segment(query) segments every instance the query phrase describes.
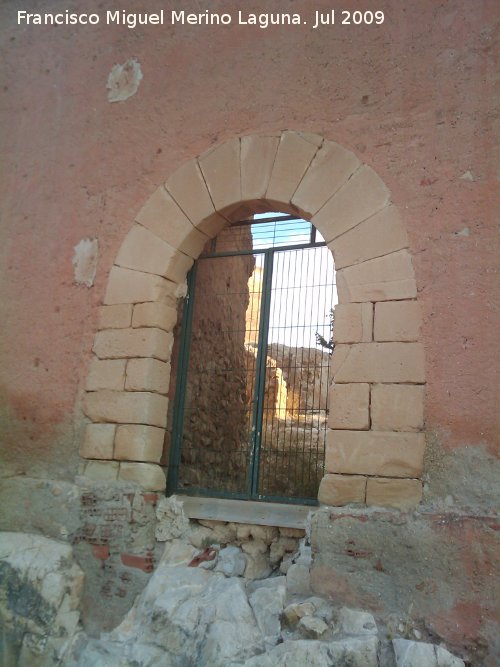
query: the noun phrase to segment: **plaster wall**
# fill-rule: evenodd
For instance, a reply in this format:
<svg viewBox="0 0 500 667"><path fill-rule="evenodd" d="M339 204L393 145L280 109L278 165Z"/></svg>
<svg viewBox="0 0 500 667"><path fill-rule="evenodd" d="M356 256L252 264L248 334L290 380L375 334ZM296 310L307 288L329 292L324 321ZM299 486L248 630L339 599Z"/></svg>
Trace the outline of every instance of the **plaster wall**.
<svg viewBox="0 0 500 667"><path fill-rule="evenodd" d="M387 17L383 26L289 26L264 29L247 26L110 27L23 27L16 24L17 3L7 1L0 6L0 40L2 49L0 223L0 383L2 471L5 475L72 481L81 463L78 453L84 422L81 403L98 316L110 268L138 210L161 183L187 160L235 136L293 129L316 133L345 147L374 169L391 192L407 230L423 315L422 339L426 355L425 423L428 436L426 501L433 506L467 510L478 516L490 512L494 501L492 468L498 432L498 407L495 347L499 325L494 275L499 231L493 215L498 207L498 119L494 95L498 11L493 0L474 2L421 0L415 3L379 2ZM109 103L105 86L112 67L132 58L139 62L143 76L136 93L123 102ZM4 527L45 531L35 501L29 497L26 512L4 521ZM486 575L475 590L468 590L467 581L456 580L452 598L478 604L488 580ZM479 533L474 546L488 573L491 524ZM328 522L323 527L322 578L332 576ZM312 23L315 9L329 11L331 3L303 1L299 8ZM467 628L467 605L457 623L469 637L481 635L481 627ZM272 11L299 11L297 3L274 1ZM147 11L175 8L171 2L150 2ZM36 2L33 11L54 11L54 3ZM100 3L90 1L79 9L100 12ZM212 1L211 11L226 11L224 3ZM458 531L453 543L468 548ZM56 5L78 10L78 2ZM270 11L268 6L256 4L255 11ZM121 0L115 8L131 9ZM492 618L490 605L483 613Z"/></svg>
<svg viewBox="0 0 500 667"><path fill-rule="evenodd" d="M424 316L423 336L427 361L426 423L444 449L483 444L492 452L496 418L492 350L498 315L493 303L495 167L493 152L496 119L493 105L495 2L422 2L411 4L381 3L387 18L383 26L312 28L308 26L270 28L190 26L125 28L101 25L90 28L17 27L13 2L2 4L3 89L2 188L1 265L3 440L12 471L71 477L78 460L76 455L82 420L79 402L108 271L136 212L158 184L188 158L236 134L295 128L317 132L344 145L373 167L388 186L407 226ZM140 62L144 77L136 94L123 103L108 103L105 85L112 66L133 57ZM99 239L97 271L93 287L74 283L73 250L85 238ZM314 6L303 2L303 12L311 14ZM290 10L289 4L277 2L276 9ZM98 3L90 3L85 9L98 11Z"/></svg>

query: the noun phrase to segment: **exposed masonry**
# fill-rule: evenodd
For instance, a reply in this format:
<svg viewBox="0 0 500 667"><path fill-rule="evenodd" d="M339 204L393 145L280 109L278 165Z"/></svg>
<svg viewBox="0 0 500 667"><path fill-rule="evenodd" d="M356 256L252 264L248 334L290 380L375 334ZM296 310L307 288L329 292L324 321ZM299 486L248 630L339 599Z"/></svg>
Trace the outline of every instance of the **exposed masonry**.
<svg viewBox="0 0 500 667"><path fill-rule="evenodd" d="M90 420L80 452L88 461L85 475L96 480L129 479L152 491L165 489L165 474L160 462L166 425L171 352L178 299L185 295L185 276L209 238L214 237L225 225L258 212L278 210L307 218L319 229L335 257L339 303L335 315L335 351L332 358L332 386L326 458L326 474L318 491L321 503L340 506L351 502L407 508L418 504L422 494L424 349L419 341L421 317L406 230L386 186L370 167L361 163L353 153L316 135L287 131L280 134L234 138L183 165L148 198L123 242L110 273L88 376L84 410Z"/></svg>

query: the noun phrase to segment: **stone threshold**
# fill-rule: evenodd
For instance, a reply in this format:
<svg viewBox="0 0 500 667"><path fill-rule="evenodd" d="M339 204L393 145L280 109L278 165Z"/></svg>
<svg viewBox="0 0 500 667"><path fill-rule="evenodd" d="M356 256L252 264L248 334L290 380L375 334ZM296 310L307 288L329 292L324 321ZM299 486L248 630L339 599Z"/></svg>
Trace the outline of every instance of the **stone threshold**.
<svg viewBox="0 0 500 667"><path fill-rule="evenodd" d="M204 497L195 497L178 495L177 499L182 502L186 516L191 519L201 519L271 526L287 528L296 528L305 529L308 516L310 512L316 510L317 506L305 505L298 505Z"/></svg>

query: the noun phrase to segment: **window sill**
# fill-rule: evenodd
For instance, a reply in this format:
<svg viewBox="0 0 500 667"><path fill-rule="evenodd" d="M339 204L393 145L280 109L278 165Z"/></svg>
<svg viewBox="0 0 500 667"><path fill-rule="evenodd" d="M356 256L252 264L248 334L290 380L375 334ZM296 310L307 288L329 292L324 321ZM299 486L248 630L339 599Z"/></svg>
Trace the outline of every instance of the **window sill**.
<svg viewBox="0 0 500 667"><path fill-rule="evenodd" d="M178 499L183 502L185 515L191 519L199 519L272 526L287 528L294 528L305 529L307 518L310 512L315 510L316 506L306 505L291 505L275 503L203 497L193 497L181 495L176 495Z"/></svg>

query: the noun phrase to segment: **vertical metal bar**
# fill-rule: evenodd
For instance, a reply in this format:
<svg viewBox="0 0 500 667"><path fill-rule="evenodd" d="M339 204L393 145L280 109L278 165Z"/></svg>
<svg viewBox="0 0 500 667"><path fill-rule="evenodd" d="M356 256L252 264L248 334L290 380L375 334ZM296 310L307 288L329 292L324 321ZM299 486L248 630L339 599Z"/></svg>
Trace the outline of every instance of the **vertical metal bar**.
<svg viewBox="0 0 500 667"><path fill-rule="evenodd" d="M191 334L193 314L197 266L196 261L187 277L187 295L185 300L182 318L181 335L177 373L177 383L174 404L174 412L172 432L172 443L167 478L167 494L173 493L177 490L179 465L181 457L186 387L189 364L189 356L191 345Z"/></svg>
<svg viewBox="0 0 500 667"><path fill-rule="evenodd" d="M262 432L263 411L265 394L265 386L267 351L267 344L271 295L273 264L273 249L267 249L264 254L264 266L262 286L262 297L257 357L254 402L254 410L252 424L252 445L250 473L250 494L253 498L258 496L260 451Z"/></svg>
<svg viewBox="0 0 500 667"><path fill-rule="evenodd" d="M316 242L316 230L315 226L311 224L310 243L313 244Z"/></svg>

